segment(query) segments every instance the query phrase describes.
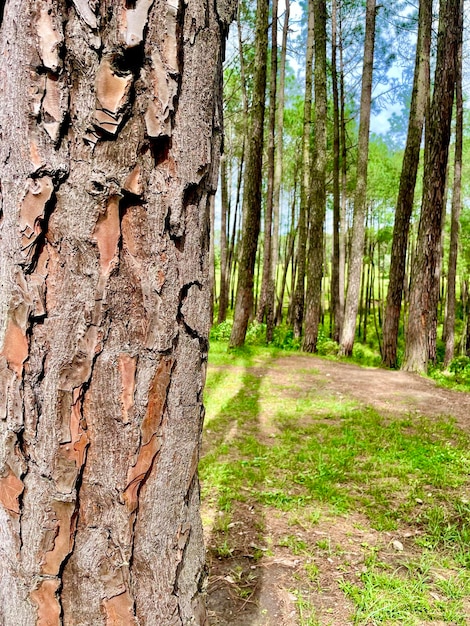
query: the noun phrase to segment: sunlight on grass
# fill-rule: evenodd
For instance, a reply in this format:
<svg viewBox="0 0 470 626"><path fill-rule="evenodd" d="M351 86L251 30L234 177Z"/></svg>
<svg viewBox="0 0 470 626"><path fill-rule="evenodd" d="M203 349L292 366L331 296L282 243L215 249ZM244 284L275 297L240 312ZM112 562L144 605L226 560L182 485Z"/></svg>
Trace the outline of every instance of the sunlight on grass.
<svg viewBox="0 0 470 626"><path fill-rule="evenodd" d="M470 471L470 438L448 418L434 419L414 415L391 418L347 398L339 398L311 386L303 388L295 382L296 371L288 372L294 380L277 385L266 376L274 357L271 350L256 351L252 348L246 352L234 354L215 353L215 365L209 369L205 403L207 407L205 453L200 464L203 497L210 507L227 514L236 509L237 503L252 502L267 509L288 512L290 525L309 530L319 519L318 507L330 516L360 513L377 532L392 531L403 527L412 528L414 550L422 555L418 561L401 563L399 569L392 569L372 552L366 560L366 568L356 581L343 580L340 587L357 608L353 624L418 624L424 620L440 620L446 623L465 624L463 599L470 597L470 505L467 499ZM286 535L281 544L294 555L312 558L313 550L326 552L319 542L310 546L294 534ZM297 604L302 624L318 624L304 593L297 589ZM310 573L315 580L318 565L312 559ZM230 547L222 542L216 549L229 554ZM304 375L314 376L313 368Z"/></svg>

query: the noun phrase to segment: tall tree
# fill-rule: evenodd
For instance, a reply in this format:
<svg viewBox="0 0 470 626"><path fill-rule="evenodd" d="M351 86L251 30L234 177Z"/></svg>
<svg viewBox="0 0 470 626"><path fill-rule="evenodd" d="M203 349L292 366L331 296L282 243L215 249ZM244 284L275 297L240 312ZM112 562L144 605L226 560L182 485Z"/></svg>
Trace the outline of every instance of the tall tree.
<svg viewBox="0 0 470 626"><path fill-rule="evenodd" d="M260 323L269 316L271 328L273 315L272 301L268 307L268 292L271 283L273 244L272 240L273 230L273 212L274 190L275 160L276 128L277 93L277 75L278 57L277 40L278 18L278 0L272 0L271 27L271 60L269 90L268 146L267 151L267 184L264 227L263 264L261 291L257 318Z"/></svg>
<svg viewBox="0 0 470 626"><path fill-rule="evenodd" d="M364 242L367 193L367 176L370 118L374 52L375 32L376 4L375 0L367 0L366 7L366 22L360 108L357 167L357 179L354 203L354 211L350 254L349 258L348 281L345 308L344 323L341 336L340 353L344 355L351 355L354 342L359 298Z"/></svg>
<svg viewBox="0 0 470 626"><path fill-rule="evenodd" d="M440 7L438 41L433 95L426 135L426 144L423 183L423 195L417 243L412 269L409 315L408 320L403 368L408 371L426 372L429 358L429 341L434 336L438 298L441 245L442 215L445 208L444 195L456 75L456 62L459 37L460 11L460 0L441 0Z"/></svg>
<svg viewBox="0 0 470 626"><path fill-rule="evenodd" d="M314 56L315 60L314 73L315 117L314 127L315 131L315 138L314 161L312 171L311 195L312 215L309 233L309 256L308 260L305 327L303 349L309 352L315 351L317 342L321 310L321 291L323 272L323 231L326 203L327 135L326 131L327 115L327 78L326 29L327 15L326 0L314 0Z"/></svg>
<svg viewBox="0 0 470 626"><path fill-rule="evenodd" d="M276 134L277 142L275 156L275 162L273 188L273 226L270 281L267 292L267 325L266 338L267 342L271 342L273 338L275 319L275 307L276 277L279 255L280 198L283 168L283 135L284 123L285 89L287 42L289 29L290 7L290 0L285 0L285 8L281 47L278 98L276 114Z"/></svg>
<svg viewBox="0 0 470 626"><path fill-rule="evenodd" d="M5 626L100 624L206 624L200 591L204 576L204 554L196 468L203 413L201 403L210 319L209 268L209 206L216 186L220 138L221 35L231 17L231 3L187 2L86 3L82 1L8 0L0 33L0 101L2 206L0 220L0 622Z"/></svg>
<svg viewBox="0 0 470 626"><path fill-rule="evenodd" d="M297 265L295 290L292 296L293 300L292 307L292 319L295 337L300 337L302 332L305 296L305 280L307 249L308 228L310 213L310 168L311 164L310 145L312 97L312 74L314 47L314 13L313 0L308 0L308 22L305 71L305 85L302 142L302 152L299 219L297 243Z"/></svg>
<svg viewBox="0 0 470 626"><path fill-rule="evenodd" d="M255 53L255 66L253 84L253 92L247 139L248 144L244 180L242 237L238 276L238 282L233 325L230 340L230 346L234 347L243 345L253 305L254 270L260 229L263 137L265 106L266 73L268 38L269 6L269 0L258 0L256 18Z"/></svg>
<svg viewBox="0 0 470 626"><path fill-rule="evenodd" d="M340 292L340 251L341 217L340 204L341 200L340 191L340 112L338 78L337 63L338 11L337 0L332 0L331 15L331 73L333 108L333 183L332 187L333 195L333 240L332 263L331 292L331 311L333 318L333 340L339 341L342 322L343 299Z"/></svg>
<svg viewBox="0 0 470 626"><path fill-rule="evenodd" d="M463 149L463 104L462 81L462 61L463 1L461 0L460 11L459 37L456 72L456 109L455 142L454 173L451 216L451 226L448 271L447 294L447 308L444 327L445 347L444 366L448 366L454 355L455 333L456 285L457 264L459 237L459 224L461 208L462 163Z"/></svg>
<svg viewBox="0 0 470 626"><path fill-rule="evenodd" d="M430 86L430 57L432 18L432 0L420 0L418 23L418 32L413 87L409 118L407 137L396 207L390 266L390 273L383 332L383 362L388 367L395 367L397 363L397 345L402 297L405 274L409 227L413 205L423 127L426 112L429 108Z"/></svg>

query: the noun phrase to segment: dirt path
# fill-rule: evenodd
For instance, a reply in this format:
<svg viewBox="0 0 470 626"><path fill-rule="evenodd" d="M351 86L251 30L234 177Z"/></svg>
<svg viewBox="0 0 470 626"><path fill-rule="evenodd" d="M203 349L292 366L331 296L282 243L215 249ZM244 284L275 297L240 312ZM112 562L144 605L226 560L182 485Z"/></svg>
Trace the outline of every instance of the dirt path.
<svg viewBox="0 0 470 626"><path fill-rule="evenodd" d="M309 587L308 600L315 608L317 621L304 621L299 617L298 598L295 582L305 570L305 562L282 543L282 537L293 533L287 514L280 512L268 513L248 498L233 513L226 532L228 544L237 548L225 558L214 551L214 534L206 530L210 571L208 593L209 623L213 626L345 626L352 624L353 605L339 588L338 579L346 571L351 580L358 579L363 571L367 551L380 547L381 558L395 566L396 552L392 542L399 540L411 555L415 529L402 528L394 533L379 532L371 528L367 519L360 514L329 517L327 513L322 514L320 523L310 528L299 526L295 531L296 536L310 545L325 545L315 554L315 565L319 570L316 590ZM412 374L381 369L368 369L308 356L288 355L274 360L269 369L253 367L248 369L276 387L280 402L284 394L300 398L314 390L319 399L336 399L361 406L368 406L390 415L419 414L430 417L452 416L463 430L470 431L470 394L440 389L431 381ZM260 437L272 437L275 430L269 416L260 411L259 420L261 426ZM255 549L266 551L268 555L256 560L252 556ZM445 626L444 622L424 622L420 625ZM267 543L260 545L260 527Z"/></svg>
<svg viewBox="0 0 470 626"><path fill-rule="evenodd" d="M433 381L411 373L375 368L362 368L353 364L336 362L314 357L296 356L278 358L275 363L276 370L287 375L291 372L302 372L306 380L312 381L312 376L307 374L308 369L314 368L313 381L320 379L328 392L351 398L380 411L386 411L393 414L420 413L429 417L448 415L454 417L461 428L470 430L470 394L438 388Z"/></svg>

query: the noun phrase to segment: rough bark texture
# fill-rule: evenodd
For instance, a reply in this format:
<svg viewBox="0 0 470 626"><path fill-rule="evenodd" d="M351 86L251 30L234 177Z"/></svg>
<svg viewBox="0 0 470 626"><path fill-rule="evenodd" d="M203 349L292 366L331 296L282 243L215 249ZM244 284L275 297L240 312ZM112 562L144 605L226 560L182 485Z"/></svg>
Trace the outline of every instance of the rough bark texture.
<svg viewBox="0 0 470 626"><path fill-rule="evenodd" d="M261 290L257 316L258 323L266 319L267 325L272 329L274 316L273 307L273 299L269 298L269 290L272 284L273 227L273 205L275 158L276 130L277 90L277 64L278 58L277 39L278 17L278 0L272 0L271 23L271 58L269 94L268 138L267 161L267 179L266 202L264 220L263 262Z"/></svg>
<svg viewBox="0 0 470 626"><path fill-rule="evenodd" d="M440 8L438 43L434 89L429 119L424 169L422 205L416 252L413 263L412 270L409 313L403 369L409 371L426 372L429 356L429 343L433 330L433 321L436 317L440 267L442 216L444 208L444 195L454 93L455 89L457 46L458 42L460 0L442 0Z"/></svg>
<svg viewBox="0 0 470 626"><path fill-rule="evenodd" d="M445 345L444 365L447 367L453 358L454 354L455 340L456 281L459 238L459 224L462 200L461 199L463 142L463 104L462 81L462 48L463 0L461 0L460 14L458 55L456 71L456 117L454 174L452 200L451 225L448 270L447 295L447 308L444 327Z"/></svg>
<svg viewBox="0 0 470 626"><path fill-rule="evenodd" d="M6 4L1 33L0 83L0 168L2 199L0 242L0 623L4 626L202 624L206 622L200 591L204 575L204 556L196 469L203 413L202 402L210 308L208 279L209 207L216 185L220 137L221 37L231 16L230 3L160 1L112 2L12 0Z"/></svg>
<svg viewBox="0 0 470 626"><path fill-rule="evenodd" d="M244 177L242 247L239 264L237 293L234 314L234 322L230 339L230 344L233 348L244 344L249 318L252 312L253 302L254 269L260 229L263 137L263 133L265 106L266 70L268 35L268 16L269 0L258 0L256 24L255 59L255 66L252 103L249 129L247 137L247 156Z"/></svg>
<svg viewBox="0 0 470 626"><path fill-rule="evenodd" d="M315 60L314 73L315 115L315 155L312 176L312 215L309 236L309 253L307 277L306 307L305 318L305 332L303 344L303 350L313 353L316 349L321 311L321 291L323 272L323 230L326 206L327 135L326 130L327 119L326 38L326 30L327 10L325 0L314 0L314 56Z"/></svg>
<svg viewBox="0 0 470 626"><path fill-rule="evenodd" d="M430 81L429 75L432 17L432 0L421 0L419 8L419 22L413 87L406 144L400 180L400 184L396 208L391 257L390 274L383 330L383 363L388 367L395 367L397 363L397 346L403 287L405 275L408 236L413 204L423 127L426 112L429 107Z"/></svg>
<svg viewBox="0 0 470 626"><path fill-rule="evenodd" d="M313 0L308 0L308 23L306 53L304 109L303 116L302 151L300 203L298 228L297 251L296 280L292 306L292 320L295 337L301 337L304 313L305 291L305 281L307 250L308 227L310 210L310 167L311 161L310 146L312 96L312 74L314 47L314 19Z"/></svg>
<svg viewBox="0 0 470 626"><path fill-rule="evenodd" d="M342 310L343 302L340 293L340 230L341 224L340 203L340 117L337 60L337 20L338 10L336 0L332 0L331 11L331 36L332 40L331 63L332 96L333 106L333 179L332 183L333 201L333 242L331 288L331 300L330 309L333 320L333 339L339 342L342 322Z"/></svg>
<svg viewBox="0 0 470 626"><path fill-rule="evenodd" d="M341 355L350 355L353 348L359 299L364 242L366 207L368 155L370 120L375 30L376 5L375 0L367 0L366 9L366 23L360 109L360 118L358 142L357 178L355 195L351 247L349 262L348 283L345 307L344 324L342 330L340 349Z"/></svg>

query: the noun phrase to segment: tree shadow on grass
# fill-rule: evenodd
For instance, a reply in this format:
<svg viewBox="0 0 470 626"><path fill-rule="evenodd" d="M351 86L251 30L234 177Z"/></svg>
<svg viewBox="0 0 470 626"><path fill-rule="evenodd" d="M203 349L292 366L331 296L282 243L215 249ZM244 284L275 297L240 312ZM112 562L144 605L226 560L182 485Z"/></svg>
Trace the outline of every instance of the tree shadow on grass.
<svg viewBox="0 0 470 626"><path fill-rule="evenodd" d="M203 519L205 528L208 566L210 571L207 602L211 626L245 626L262 624L266 609L260 607L259 599L263 581L263 570L258 564L266 549L263 533L265 522L262 507L251 495L263 486L263 474L253 461L256 457L258 445L261 385L267 372L266 367L245 367L241 375L241 384L235 394L224 403L216 416L210 419L204 432L203 455L200 468L203 490ZM211 393L223 393L222 387L227 377L217 370L211 380Z"/></svg>

